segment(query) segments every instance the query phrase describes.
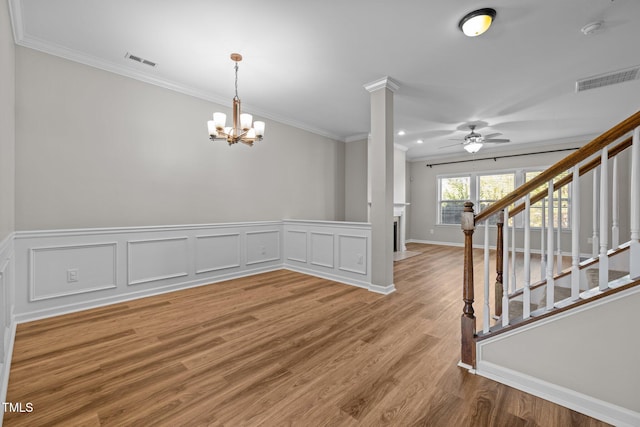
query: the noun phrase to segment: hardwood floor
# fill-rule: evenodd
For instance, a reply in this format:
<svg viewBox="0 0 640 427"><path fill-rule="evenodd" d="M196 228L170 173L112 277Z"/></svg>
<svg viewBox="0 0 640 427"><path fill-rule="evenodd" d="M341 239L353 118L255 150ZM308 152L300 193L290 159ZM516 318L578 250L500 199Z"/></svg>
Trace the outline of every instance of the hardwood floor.
<svg viewBox="0 0 640 427"><path fill-rule="evenodd" d="M604 424L583 415L457 368L460 336L462 248L412 244L408 248L423 254L395 263L395 293L385 297L354 287L283 270L19 325L16 338L7 401L33 404L32 413L5 413L5 426L77 425L88 426L166 425L171 426L289 426L413 426L599 426Z"/></svg>

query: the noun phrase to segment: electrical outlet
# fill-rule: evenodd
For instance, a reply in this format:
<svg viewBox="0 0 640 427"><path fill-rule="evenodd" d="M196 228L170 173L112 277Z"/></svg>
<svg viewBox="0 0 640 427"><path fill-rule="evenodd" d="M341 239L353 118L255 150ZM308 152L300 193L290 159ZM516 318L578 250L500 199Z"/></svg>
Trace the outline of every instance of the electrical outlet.
<svg viewBox="0 0 640 427"><path fill-rule="evenodd" d="M357 254L357 263L358 265L362 265L363 263L363 255L361 254Z"/></svg>
<svg viewBox="0 0 640 427"><path fill-rule="evenodd" d="M67 272L67 282L70 283L74 282L78 282L79 278L79 273L78 269L68 269Z"/></svg>
<svg viewBox="0 0 640 427"><path fill-rule="evenodd" d="M434 234L434 229L430 229L430 234L434 235L432 234Z"/></svg>
<svg viewBox="0 0 640 427"><path fill-rule="evenodd" d="M267 251L266 252L266 248L265 246L261 246L260 251L261 251L261 255L266 255Z"/></svg>

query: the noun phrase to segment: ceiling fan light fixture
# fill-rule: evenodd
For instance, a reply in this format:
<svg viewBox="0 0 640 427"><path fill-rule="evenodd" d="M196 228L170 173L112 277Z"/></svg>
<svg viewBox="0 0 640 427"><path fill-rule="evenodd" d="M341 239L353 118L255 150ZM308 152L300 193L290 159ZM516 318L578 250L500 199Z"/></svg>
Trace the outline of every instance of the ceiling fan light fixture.
<svg viewBox="0 0 640 427"><path fill-rule="evenodd" d="M479 36L488 30L496 16L496 12L495 9L489 8L483 8L470 12L461 19L458 26L465 35L471 37Z"/></svg>
<svg viewBox="0 0 640 427"><path fill-rule="evenodd" d="M470 142L466 144L465 143L464 148L468 153L473 154L477 152L483 147L483 143L479 142Z"/></svg>

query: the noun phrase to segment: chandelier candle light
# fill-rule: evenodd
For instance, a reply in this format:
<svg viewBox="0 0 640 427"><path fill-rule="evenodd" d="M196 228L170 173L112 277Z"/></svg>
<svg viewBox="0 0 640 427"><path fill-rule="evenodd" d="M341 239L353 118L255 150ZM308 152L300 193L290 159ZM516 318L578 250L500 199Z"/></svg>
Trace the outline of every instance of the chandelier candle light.
<svg viewBox="0 0 640 427"><path fill-rule="evenodd" d="M233 99L233 121L231 127L226 127L226 114L218 112L213 114L213 120L208 120L208 129L211 140L224 139L231 145L238 142L242 142L250 146L256 141L262 140L266 124L262 121L257 121L253 122L253 118L251 114L241 113L241 102L238 96L237 86L238 63L242 60L242 56L237 53L233 53L229 56L235 63L235 95Z"/></svg>

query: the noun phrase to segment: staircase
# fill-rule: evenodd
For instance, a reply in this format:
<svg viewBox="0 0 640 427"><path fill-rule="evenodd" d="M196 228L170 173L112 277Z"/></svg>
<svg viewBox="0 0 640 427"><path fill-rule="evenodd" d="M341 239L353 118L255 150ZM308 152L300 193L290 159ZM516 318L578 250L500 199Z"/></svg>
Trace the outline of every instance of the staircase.
<svg viewBox="0 0 640 427"><path fill-rule="evenodd" d="M554 276L553 306L557 309L569 306L576 302L601 294L599 290L599 277L598 258L589 258L580 262L579 269L579 300L571 299L571 270L567 269ZM635 282L630 278L629 269L629 241L614 250L609 251L609 260L608 281L610 290ZM532 318L547 313L547 302L546 279L530 285L530 312ZM509 304L509 314L510 324L515 325L523 320L523 293L525 289L521 288L508 296ZM501 311L503 283L497 283L500 289L499 296L495 299L496 311ZM502 324L498 322L489 328L491 333L502 329ZM499 316L494 315L494 320L501 320ZM479 333L480 338L485 334Z"/></svg>
<svg viewBox="0 0 640 427"><path fill-rule="evenodd" d="M465 245L463 285L463 312L461 320L461 366L478 371L494 365L483 360L479 349L487 349L486 343L507 338L517 343L514 353L531 345L537 351L549 343L565 343L549 325L556 323L572 324L568 317L586 310L603 310L605 306L614 311L603 316L615 317L615 310L630 310L620 298L640 298L640 110L476 215L471 202L466 202L461 222ZM476 330L473 246L473 235L477 228L483 232L484 254L482 291L477 305L481 306L481 330ZM614 416L601 418L620 425L640 423L640 404L632 400L632 404L623 406L616 400ZM522 376L524 383L543 384L541 395L559 393L558 403L564 403L566 390L552 385L549 378L533 378L528 374ZM530 212L533 204L542 204L542 227L533 229L530 225ZM495 223L495 280L491 277L490 222ZM598 392L581 393L577 410L595 405L601 397L590 401ZM538 337L535 346L522 339L526 336L536 337L536 322L554 339ZM608 325L605 319L595 324L594 330L611 327L612 336L620 335L616 327L631 327L626 316L628 325ZM630 361L633 381L640 382L638 364ZM532 283L532 271L539 267L541 280ZM589 330L572 333L565 341L569 343L576 333L589 338ZM586 218L593 223L588 236L584 232ZM628 352L624 339L619 339L622 352ZM628 393L640 395L640 385L633 389ZM578 371L588 375L591 367ZM509 360L509 354L496 359ZM568 222L571 230L561 228ZM584 245L588 238L591 248ZM608 337L606 330L600 336ZM615 358L605 362L615 363Z"/></svg>

